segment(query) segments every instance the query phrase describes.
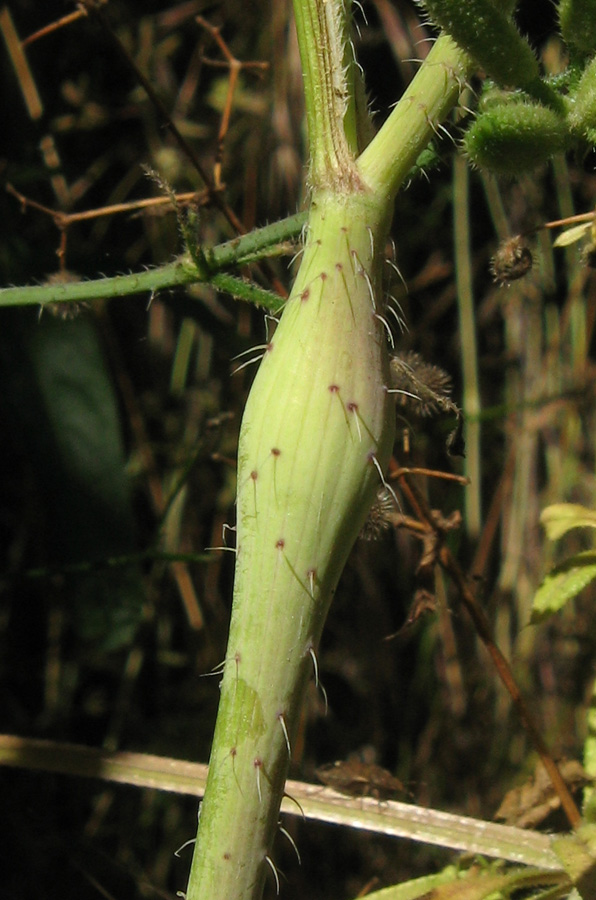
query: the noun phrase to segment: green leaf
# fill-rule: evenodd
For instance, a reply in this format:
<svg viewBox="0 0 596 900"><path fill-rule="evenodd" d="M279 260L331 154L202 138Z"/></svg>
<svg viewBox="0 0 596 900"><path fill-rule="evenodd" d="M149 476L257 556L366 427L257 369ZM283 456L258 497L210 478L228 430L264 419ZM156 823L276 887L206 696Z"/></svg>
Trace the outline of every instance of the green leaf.
<svg viewBox="0 0 596 900"><path fill-rule="evenodd" d="M578 504L562 503L550 505L543 510L540 518L541 524L545 527L549 540L556 540L573 528L582 527L596 528L596 511Z"/></svg>
<svg viewBox="0 0 596 900"><path fill-rule="evenodd" d="M540 622L563 607L566 602L574 597L585 587L596 578L596 551L584 551L571 557L555 568L547 575L535 594L531 619L532 624Z"/></svg>
<svg viewBox="0 0 596 900"><path fill-rule="evenodd" d="M22 385L20 419L23 439L35 479L46 522L46 560L50 566L67 566L81 562L100 561L115 555L133 554L136 549L135 523L126 470L118 403L93 320L85 314L65 321L47 314L28 323L24 361L20 361ZM97 569L65 575L61 597L70 614L78 637L108 651L131 643L142 616L143 589L137 565L133 564L113 570Z"/></svg>
<svg viewBox="0 0 596 900"><path fill-rule="evenodd" d="M592 226L592 222L577 225L565 230L557 237L553 243L553 247L565 247L577 242L584 238Z"/></svg>
<svg viewBox="0 0 596 900"><path fill-rule="evenodd" d="M560 884L564 878L561 873L547 872L537 869L515 869L503 871L493 867L487 871L476 867L467 871L458 871L452 866L439 873L392 886L366 896L372 900L416 900L423 897L427 900L480 900L493 895L509 896L516 890L533 891L537 892L541 886Z"/></svg>
<svg viewBox="0 0 596 900"><path fill-rule="evenodd" d="M572 834L552 837L552 847L564 866L565 870L575 886L582 900L596 900L596 826L589 824L585 824Z"/></svg>

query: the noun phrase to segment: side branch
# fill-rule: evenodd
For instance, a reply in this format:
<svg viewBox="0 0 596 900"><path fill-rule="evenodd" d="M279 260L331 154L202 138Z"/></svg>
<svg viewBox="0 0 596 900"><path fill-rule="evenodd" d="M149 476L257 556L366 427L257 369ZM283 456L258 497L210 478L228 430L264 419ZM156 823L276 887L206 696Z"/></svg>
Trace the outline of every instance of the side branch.
<svg viewBox="0 0 596 900"><path fill-rule="evenodd" d="M57 281L41 285L7 288L0 290L0 307L25 306L44 306L51 303L73 303L128 296L140 293L154 294L162 290L200 282L209 284L236 297L274 311L279 311L284 300L275 293L222 271L229 267L246 265L263 257L287 251L284 242L299 236L306 218L305 212L293 216L256 230L248 234L203 251L204 266L201 270L188 254L181 256L169 264L142 272L84 281Z"/></svg>
<svg viewBox="0 0 596 900"><path fill-rule="evenodd" d="M411 83L378 133L358 159L358 168L364 181L372 191L394 196L414 165L419 155L427 146L434 135L439 133L443 121L457 102L472 66L470 59L464 51L460 49L448 35L443 34L439 37Z"/></svg>

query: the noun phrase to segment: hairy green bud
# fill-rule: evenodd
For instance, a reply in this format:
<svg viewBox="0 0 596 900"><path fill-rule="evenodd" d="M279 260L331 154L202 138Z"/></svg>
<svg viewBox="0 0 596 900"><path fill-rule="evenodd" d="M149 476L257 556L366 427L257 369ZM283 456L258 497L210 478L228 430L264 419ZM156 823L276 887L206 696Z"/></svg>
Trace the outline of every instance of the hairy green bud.
<svg viewBox="0 0 596 900"><path fill-rule="evenodd" d="M504 13L502 8L487 0L425 0L425 5L430 15L496 82L503 86L524 88L538 79L540 74L537 60L530 46L520 34L512 20Z"/></svg>
<svg viewBox="0 0 596 900"><path fill-rule="evenodd" d="M576 53L583 57L593 55L596 51L596 0L561 0L559 7L559 16L561 35L571 51Z"/></svg>
<svg viewBox="0 0 596 900"><path fill-rule="evenodd" d="M562 100L555 90L540 77L540 68L534 52L508 15L515 3L507 2L498 4L489 0L424 0L424 5L435 22L445 30L495 82L504 87L522 89L536 100L562 112L563 107Z"/></svg>
<svg viewBox="0 0 596 900"><path fill-rule="evenodd" d="M570 109L568 119L570 128L577 139L591 145L596 145L596 57L587 66L576 89L569 97Z"/></svg>
<svg viewBox="0 0 596 900"><path fill-rule="evenodd" d="M546 161L555 154L566 149L569 141L568 127L565 119L552 110L535 103L522 101L491 105L485 112L480 113L468 130L464 138L465 150L474 164L498 174L516 175L523 171L530 171Z"/></svg>

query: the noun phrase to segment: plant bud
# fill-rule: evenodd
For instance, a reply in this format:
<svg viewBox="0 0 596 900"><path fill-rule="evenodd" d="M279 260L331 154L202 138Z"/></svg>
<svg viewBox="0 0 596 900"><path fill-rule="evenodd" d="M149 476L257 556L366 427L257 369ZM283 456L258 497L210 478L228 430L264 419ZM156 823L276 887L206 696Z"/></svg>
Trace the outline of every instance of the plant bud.
<svg viewBox="0 0 596 900"><path fill-rule="evenodd" d="M523 101L491 105L489 109L479 114L468 130L464 138L465 150L473 163L497 174L516 175L536 168L555 154L565 150L569 142L568 130L566 120L553 111L539 104Z"/></svg>
<svg viewBox="0 0 596 900"><path fill-rule="evenodd" d="M559 7L559 16L561 35L569 48L583 56L592 56L596 51L596 0L561 0Z"/></svg>
<svg viewBox="0 0 596 900"><path fill-rule="evenodd" d="M587 66L575 91L569 95L570 109L568 118L570 127L574 135L580 140L591 146L596 145L596 57Z"/></svg>
<svg viewBox="0 0 596 900"><path fill-rule="evenodd" d="M507 13L514 4L510 3L497 4L486 0L426 0L424 4L433 20L452 36L455 41L500 85L508 87L527 87L539 79L540 72L537 60L530 46L521 35Z"/></svg>

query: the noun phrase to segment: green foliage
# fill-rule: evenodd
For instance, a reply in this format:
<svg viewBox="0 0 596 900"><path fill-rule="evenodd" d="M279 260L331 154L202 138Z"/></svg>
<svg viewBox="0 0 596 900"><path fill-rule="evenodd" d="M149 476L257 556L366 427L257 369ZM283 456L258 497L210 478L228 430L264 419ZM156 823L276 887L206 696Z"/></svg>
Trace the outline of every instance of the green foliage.
<svg viewBox="0 0 596 900"><path fill-rule="evenodd" d="M544 892L545 887L554 883L564 884L564 879L558 873L554 874L535 869L521 868L504 869L500 863L489 866L475 865L467 869L454 866L449 866L437 874L402 883L367 895L372 900L415 900L424 896L427 900L484 900L488 897L506 898L523 889L524 895L536 899L551 896Z"/></svg>
<svg viewBox="0 0 596 900"><path fill-rule="evenodd" d="M596 551L589 550L577 553L569 557L556 567L545 577L534 598L531 621L535 623L542 621L558 611L596 578ZM550 505L543 512L540 518L550 540L558 540L571 530L582 527L596 528L596 513L578 504L563 504Z"/></svg>
<svg viewBox="0 0 596 900"><path fill-rule="evenodd" d="M577 88L570 96L570 110L568 118L570 130L581 141L585 141L588 146L596 145L596 57L586 67Z"/></svg>
<svg viewBox="0 0 596 900"><path fill-rule="evenodd" d="M596 0L560 0L559 7L559 18L561 34L571 52L584 56L589 56L596 52Z"/></svg>
<svg viewBox="0 0 596 900"><path fill-rule="evenodd" d="M561 609L563 606L596 578L596 551L585 551L572 556L556 567L545 578L534 597L531 621L535 624L542 621Z"/></svg>
<svg viewBox="0 0 596 900"><path fill-rule="evenodd" d="M441 884L453 885L462 876L458 868L452 865L433 875L426 876L376 891L369 895L370 900L416 900L421 897L429 895L431 891L435 891Z"/></svg>
<svg viewBox="0 0 596 900"><path fill-rule="evenodd" d="M540 518L541 524L546 528L547 536L550 540L557 540L569 531L576 528L583 527L596 528L596 512L579 504L560 503L551 505L543 510Z"/></svg>
<svg viewBox="0 0 596 900"><path fill-rule="evenodd" d="M564 150L567 144L567 129L565 121L554 111L536 103L507 101L501 104L491 105L487 111L479 114L466 133L464 139L465 150L473 163L496 173L512 175L534 168L549 159L553 154Z"/></svg>
<svg viewBox="0 0 596 900"><path fill-rule="evenodd" d="M47 525L48 565L61 566L82 562L102 561L114 555L136 550L135 528L128 482L125 471L120 418L113 387L93 322L83 314L66 322L46 314L28 330L25 342L27 385L28 402L23 402L19 412L23 438L27 446L36 447L31 463L44 502ZM130 643L140 620L142 592L139 576L134 566L107 572L102 568L68 576L65 584L76 628L81 637L104 649L110 649Z"/></svg>

